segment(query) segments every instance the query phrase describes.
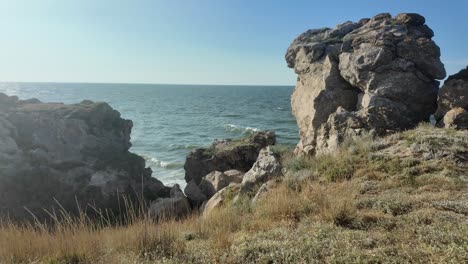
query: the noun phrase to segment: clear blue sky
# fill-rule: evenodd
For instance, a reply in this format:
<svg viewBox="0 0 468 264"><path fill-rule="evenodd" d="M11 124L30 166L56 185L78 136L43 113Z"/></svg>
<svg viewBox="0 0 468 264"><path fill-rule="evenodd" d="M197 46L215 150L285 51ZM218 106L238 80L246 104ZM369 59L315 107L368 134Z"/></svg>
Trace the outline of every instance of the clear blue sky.
<svg viewBox="0 0 468 264"><path fill-rule="evenodd" d="M449 73L453 73L468 64L468 0L443 1L427 0L384 0L338 1L334 0L316 1L312 0L296 1L249 0L154 0L150 1L88 0L0 0L0 81L111 82L142 83L244 84L294 85L295 77L293 71L287 68L284 58L285 50L297 35L310 28L331 27L347 20L353 21L383 12L395 14L403 12L418 12L425 16L428 24L435 32L435 40L442 49L442 58Z"/></svg>

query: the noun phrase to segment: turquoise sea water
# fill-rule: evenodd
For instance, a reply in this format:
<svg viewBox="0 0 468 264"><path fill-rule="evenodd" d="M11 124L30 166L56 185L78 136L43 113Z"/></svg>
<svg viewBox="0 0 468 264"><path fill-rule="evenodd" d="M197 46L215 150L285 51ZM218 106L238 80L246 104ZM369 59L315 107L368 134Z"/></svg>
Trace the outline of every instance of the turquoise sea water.
<svg viewBox="0 0 468 264"><path fill-rule="evenodd" d="M186 154L193 148L209 145L215 138L236 138L247 135L259 130L275 130L277 135L277 142L285 144L296 144L298 140L298 129L294 118L291 114L290 97L294 87L284 86L216 86L194 85L106 84L72 83L0 83L0 91L9 95L17 95L20 99L37 98L44 102L54 102L77 103L85 99L108 102L111 106L120 112L123 118L131 119L134 124L131 136L132 146L131 151L143 156L153 171L153 175L166 184L171 185L175 183L185 185L183 166Z"/></svg>

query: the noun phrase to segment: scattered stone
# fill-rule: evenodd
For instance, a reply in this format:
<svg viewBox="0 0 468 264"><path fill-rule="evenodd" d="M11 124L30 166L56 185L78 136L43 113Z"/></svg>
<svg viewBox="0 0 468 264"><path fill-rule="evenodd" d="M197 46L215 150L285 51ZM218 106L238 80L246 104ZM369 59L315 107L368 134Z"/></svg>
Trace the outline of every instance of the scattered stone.
<svg viewBox="0 0 468 264"><path fill-rule="evenodd" d="M214 190L216 192L220 190L229 185L230 181L230 179L227 175L222 172L217 171L213 171L204 177L204 179L212 185Z"/></svg>
<svg viewBox="0 0 468 264"><path fill-rule="evenodd" d="M241 184L240 193L251 193L254 189L254 187L259 186L264 183L268 181L277 177L282 176L282 168L279 157L272 151L269 146L260 151L259 155L257 160L253 166L244 176L243 180Z"/></svg>
<svg viewBox="0 0 468 264"><path fill-rule="evenodd" d="M275 144L275 136L274 132L258 132L246 138L234 140L225 139L221 141L217 140L208 148L199 148L192 151L188 154L184 167L186 172L185 177L186 182L193 180L199 185L203 177L214 171L226 171L234 169L242 172L247 171L251 168L257 157L260 150L266 146Z"/></svg>
<svg viewBox="0 0 468 264"><path fill-rule="evenodd" d="M198 207L205 201L209 199L218 192L222 189L228 186L233 183L241 183L244 173L237 170L231 170L224 172L214 171L206 175L201 181L198 186L193 180L188 183L185 189L185 193L191 202L194 207Z"/></svg>
<svg viewBox="0 0 468 264"><path fill-rule="evenodd" d="M229 170L224 172L224 174L228 177L229 181L230 182L241 183L243 178L245 174L245 173L242 172L237 170Z"/></svg>
<svg viewBox="0 0 468 264"><path fill-rule="evenodd" d="M436 112L434 115L438 122L436 126L440 127L462 129L468 129L468 67L455 74L451 76L449 76L440 90L438 97L438 107Z"/></svg>
<svg viewBox="0 0 468 264"><path fill-rule="evenodd" d="M202 203L208 199L208 198L202 191L194 181L192 179L186 186L184 190L184 192L187 197L190 201L193 207L199 207Z"/></svg>
<svg viewBox="0 0 468 264"><path fill-rule="evenodd" d="M448 128L463 129L468 129L468 111L460 107L457 107L452 109L445 114L442 120L439 121L437 125L440 127Z"/></svg>
<svg viewBox="0 0 468 264"><path fill-rule="evenodd" d="M176 183L171 189L169 198L159 198L152 202L150 206L150 214L154 219L161 220L174 218L177 219L183 218L189 214L191 210L191 207L189 201L180 188Z"/></svg>
<svg viewBox="0 0 468 264"><path fill-rule="evenodd" d="M203 216L206 217L216 208L220 207L226 203L226 200L231 199L234 197L235 193L237 193L240 187L240 184L236 183L231 183L230 185L224 188L218 192L204 205Z"/></svg>
<svg viewBox="0 0 468 264"><path fill-rule="evenodd" d="M277 179L272 179L263 184L257 192L251 202L253 205L257 203L260 200L267 196L268 192L269 192L277 186L278 182L277 183Z"/></svg>

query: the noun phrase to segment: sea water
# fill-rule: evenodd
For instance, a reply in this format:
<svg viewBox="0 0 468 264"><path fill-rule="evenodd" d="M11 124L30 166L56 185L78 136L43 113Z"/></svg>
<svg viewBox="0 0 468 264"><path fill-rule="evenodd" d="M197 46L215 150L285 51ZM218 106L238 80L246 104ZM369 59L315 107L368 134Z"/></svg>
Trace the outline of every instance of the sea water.
<svg viewBox="0 0 468 264"><path fill-rule="evenodd" d="M185 186L183 167L186 155L194 148L208 146L214 139L237 138L262 130L275 130L277 137L277 142L283 144L296 144L298 140L298 129L294 118L291 113L290 96L293 90L293 86L232 86L198 85L128 84L57 83L0 83L0 92L17 96L21 99L36 98L44 102L78 103L86 99L106 102L121 113L123 118L132 120L134 124L131 135L132 146L131 151L144 157L147 165L152 168L154 176L167 185L178 184Z"/></svg>

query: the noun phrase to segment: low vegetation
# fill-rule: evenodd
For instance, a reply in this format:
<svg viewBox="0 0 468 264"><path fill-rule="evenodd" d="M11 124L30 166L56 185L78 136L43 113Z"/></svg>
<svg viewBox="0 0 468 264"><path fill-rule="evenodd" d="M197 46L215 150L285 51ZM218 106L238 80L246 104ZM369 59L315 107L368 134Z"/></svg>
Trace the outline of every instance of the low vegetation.
<svg viewBox="0 0 468 264"><path fill-rule="evenodd" d="M183 220L171 220L155 223L143 214L132 219L128 225L95 224L84 217L74 218L70 217L49 226L38 224L20 225L6 221L0 222L0 263L389 263L468 263L468 179L467 170L468 148L468 132L434 128L427 124L415 129L383 138L362 137L347 141L339 151L314 157L295 157L290 147L278 146L273 150L280 155L288 173L278 186L253 205L246 199L240 199L204 217L195 214Z"/></svg>

